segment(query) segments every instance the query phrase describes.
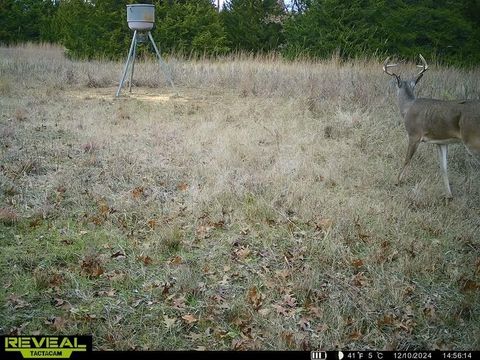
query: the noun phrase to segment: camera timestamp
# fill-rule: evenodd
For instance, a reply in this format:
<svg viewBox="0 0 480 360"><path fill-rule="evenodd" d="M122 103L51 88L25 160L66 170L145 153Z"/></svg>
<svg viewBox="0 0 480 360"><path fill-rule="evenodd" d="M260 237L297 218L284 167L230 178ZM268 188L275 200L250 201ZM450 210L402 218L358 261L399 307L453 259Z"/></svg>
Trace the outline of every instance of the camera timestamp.
<svg viewBox="0 0 480 360"><path fill-rule="evenodd" d="M445 352L442 352L441 357L442 359L453 360L472 359L472 352L466 351L449 351Z"/></svg>

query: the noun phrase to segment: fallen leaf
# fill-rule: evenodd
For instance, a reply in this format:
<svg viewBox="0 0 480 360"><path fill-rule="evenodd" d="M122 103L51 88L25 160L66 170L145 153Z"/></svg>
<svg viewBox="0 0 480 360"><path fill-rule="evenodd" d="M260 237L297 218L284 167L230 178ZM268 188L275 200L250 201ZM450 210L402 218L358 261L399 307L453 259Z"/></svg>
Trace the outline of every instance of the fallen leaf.
<svg viewBox="0 0 480 360"><path fill-rule="evenodd" d="M408 297L413 295L413 294L415 290L415 286L407 286L404 290L404 296Z"/></svg>
<svg viewBox="0 0 480 360"><path fill-rule="evenodd" d="M60 298L54 298L54 306L56 307L60 307L64 305L65 304L65 300L64 300Z"/></svg>
<svg viewBox="0 0 480 360"><path fill-rule="evenodd" d="M153 263L153 259L151 257L147 256L138 256L137 259L138 260L144 263L144 265L149 265Z"/></svg>
<svg viewBox="0 0 480 360"><path fill-rule="evenodd" d="M194 315L190 314L187 314L181 317L183 318L181 319L185 320L186 323L191 324L192 324L198 321L198 320Z"/></svg>
<svg viewBox="0 0 480 360"><path fill-rule="evenodd" d="M262 305L264 298L265 300L265 295L260 292L256 287L253 287L248 290L248 294L247 296L248 302L252 305L255 310L258 310Z"/></svg>
<svg viewBox="0 0 480 360"><path fill-rule="evenodd" d="M126 275L126 274L118 270L113 270L103 275L109 280L113 282L121 281L125 279Z"/></svg>
<svg viewBox="0 0 480 360"><path fill-rule="evenodd" d="M463 284L461 290L464 292L470 292L475 291L480 289L480 284L472 280L468 279L464 280L463 279Z"/></svg>
<svg viewBox="0 0 480 360"><path fill-rule="evenodd" d="M288 331L284 331L281 335L282 338L286 343L289 348L291 348L295 347L296 344L294 336L294 333Z"/></svg>
<svg viewBox="0 0 480 360"><path fill-rule="evenodd" d="M161 285L162 289L162 295L167 295L171 287L172 289L173 285L172 283L171 285L171 283L167 281L168 282L166 282Z"/></svg>
<svg viewBox="0 0 480 360"><path fill-rule="evenodd" d="M188 190L188 186L189 187L187 183L183 182L182 182L178 184L177 185L177 190L181 191L185 191Z"/></svg>
<svg viewBox="0 0 480 360"><path fill-rule="evenodd" d="M364 273L365 272L359 272L358 274L354 275L354 276L351 281L352 285L356 286L357 287L364 287L368 282L368 281Z"/></svg>
<svg viewBox="0 0 480 360"><path fill-rule="evenodd" d="M291 294L287 293L288 294L284 295L283 302L284 300L284 304L292 308L296 307L297 305L297 301Z"/></svg>
<svg viewBox="0 0 480 360"><path fill-rule="evenodd" d="M51 326L54 330L59 331L64 331L66 326L67 322L64 318L58 316L56 317L52 317L46 320L45 323L47 325Z"/></svg>
<svg viewBox="0 0 480 360"><path fill-rule="evenodd" d="M251 254L251 250L247 247L243 247L243 246L239 248L234 250L234 258L242 260L249 256Z"/></svg>
<svg viewBox="0 0 480 360"><path fill-rule="evenodd" d="M318 318L322 317L323 313L320 308L313 306L309 306L308 309L309 314L313 316Z"/></svg>
<svg viewBox="0 0 480 360"><path fill-rule="evenodd" d="M177 321L176 318L170 318L166 315L163 316L164 320L164 324L166 325L167 329L170 329L176 322Z"/></svg>
<svg viewBox="0 0 480 360"><path fill-rule="evenodd" d="M184 296L181 296L173 300L173 308L177 310L184 310L186 307L186 300Z"/></svg>
<svg viewBox="0 0 480 360"><path fill-rule="evenodd" d="M175 265L181 264L183 260L182 259L180 256L177 255L175 256L171 259L169 261L170 264Z"/></svg>
<svg viewBox="0 0 480 360"><path fill-rule="evenodd" d="M333 220L328 218L324 218L317 220L315 224L317 230L320 230L326 232L331 228L333 224Z"/></svg>
<svg viewBox="0 0 480 360"><path fill-rule="evenodd" d="M147 221L147 224L150 229L153 230L157 227L157 220L153 219L151 219Z"/></svg>
<svg viewBox="0 0 480 360"><path fill-rule="evenodd" d="M424 304L423 312L426 317L431 318L435 318L435 304L431 301L427 301L425 305Z"/></svg>
<svg viewBox="0 0 480 360"><path fill-rule="evenodd" d="M357 341L360 340L363 336L363 334L359 331L355 331L349 334L349 339L353 341Z"/></svg>
<svg viewBox="0 0 480 360"><path fill-rule="evenodd" d="M320 324L315 327L315 331L316 333L320 333L324 332L328 330L328 326L324 324Z"/></svg>
<svg viewBox="0 0 480 360"><path fill-rule="evenodd" d="M7 303L15 309L15 310L24 308L31 307L31 304L21 298L21 297L14 294L11 294L7 299Z"/></svg>
<svg viewBox="0 0 480 360"><path fill-rule="evenodd" d="M107 290L101 290L97 292L97 296L106 297L115 297L116 293L116 290L111 288Z"/></svg>
<svg viewBox="0 0 480 360"><path fill-rule="evenodd" d="M196 233L197 238L200 239L206 239L210 237L211 235L211 233L214 228L213 226L206 224L208 225L202 225L204 224L197 226Z"/></svg>
<svg viewBox="0 0 480 360"><path fill-rule="evenodd" d="M290 311L286 308L281 305L277 304L274 304L273 306L278 314L282 315L283 316L290 316Z"/></svg>
<svg viewBox="0 0 480 360"><path fill-rule="evenodd" d="M84 320L89 321L95 320L98 317L94 314L85 314L84 319Z"/></svg>
<svg viewBox="0 0 480 360"><path fill-rule="evenodd" d="M26 327L29 323L30 322L26 322L17 327L13 327L9 330L8 335L11 336L18 336L22 335L23 332Z"/></svg>
<svg viewBox="0 0 480 360"><path fill-rule="evenodd" d="M390 326L394 325L395 321L395 316L392 314L386 314L381 318L377 320L377 324L379 327L386 326Z"/></svg>
<svg viewBox="0 0 480 360"><path fill-rule="evenodd" d="M303 317L297 322L297 323L302 331L312 331L310 321L311 319Z"/></svg>
<svg viewBox="0 0 480 360"><path fill-rule="evenodd" d="M361 268L364 264L363 260L359 259L354 259L352 262L352 266L358 269L359 268Z"/></svg>
<svg viewBox="0 0 480 360"><path fill-rule="evenodd" d="M106 217L111 211L110 207L109 207L107 202L103 200L101 201L100 201L98 205L99 207L99 213L104 217Z"/></svg>
<svg viewBox="0 0 480 360"><path fill-rule="evenodd" d="M285 269L281 270L277 270L275 271L275 275L276 275L284 280L285 280L291 276L291 271L288 269Z"/></svg>
<svg viewBox="0 0 480 360"><path fill-rule="evenodd" d="M245 347L246 341L242 339L233 339L231 345L231 349L237 351L246 350Z"/></svg>
<svg viewBox="0 0 480 360"><path fill-rule="evenodd" d="M98 254L94 254L86 255L81 261L80 259L81 267L82 271L88 275L90 277L97 277L104 273L104 270L102 266L101 261Z"/></svg>
<svg viewBox="0 0 480 360"><path fill-rule="evenodd" d="M144 190L146 190L142 187L137 187L132 190L131 191L132 197L135 199L137 199L144 194Z"/></svg>

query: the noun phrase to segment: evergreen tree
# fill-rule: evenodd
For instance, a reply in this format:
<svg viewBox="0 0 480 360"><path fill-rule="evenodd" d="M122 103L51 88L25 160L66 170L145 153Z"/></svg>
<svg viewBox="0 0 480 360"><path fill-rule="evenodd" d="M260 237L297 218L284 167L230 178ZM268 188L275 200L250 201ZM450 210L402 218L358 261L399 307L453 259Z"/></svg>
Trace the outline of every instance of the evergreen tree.
<svg viewBox="0 0 480 360"><path fill-rule="evenodd" d="M0 0L0 43L9 44L13 44L25 42L56 41L56 35L51 32L50 23L53 16L57 8L56 3L50 0Z"/></svg>
<svg viewBox="0 0 480 360"><path fill-rule="evenodd" d="M232 0L226 2L222 15L229 43L232 49L239 50L244 50L254 52L265 52L279 49L284 42L283 27L283 22L285 14L283 9L276 0Z"/></svg>
<svg viewBox="0 0 480 360"><path fill-rule="evenodd" d="M464 10L475 5L471 0L464 1L463 7L453 0L353 0L347 3L340 0L305 0L305 10L292 15L285 25L286 47L284 53L287 57L294 57L300 54L320 58L330 57L334 53L338 53L343 58L389 54L414 59L421 53L425 56L447 64L474 64L480 61L480 43L478 26L474 26L474 22L466 17Z"/></svg>
<svg viewBox="0 0 480 360"><path fill-rule="evenodd" d="M226 39L226 34L217 10L209 0L191 0L187 1L171 0L166 1L154 1L156 8L156 24L153 32L153 36L164 52L180 52L185 54L210 55L224 54L229 50Z"/></svg>

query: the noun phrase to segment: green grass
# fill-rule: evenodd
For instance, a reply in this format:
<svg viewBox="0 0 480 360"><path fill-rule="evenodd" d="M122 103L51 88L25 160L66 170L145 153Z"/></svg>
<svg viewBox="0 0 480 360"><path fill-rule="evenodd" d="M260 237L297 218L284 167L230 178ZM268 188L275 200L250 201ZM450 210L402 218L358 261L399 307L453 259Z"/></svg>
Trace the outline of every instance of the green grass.
<svg viewBox="0 0 480 360"><path fill-rule="evenodd" d="M0 48L0 187L0 334L93 334L95 349L125 350L210 349L217 350L278 349L478 349L480 328L479 169L461 147L450 146L449 173L455 200L445 203L434 147L421 146L402 185L393 186L406 150L406 137L388 80L377 61L290 63L275 59L230 58L220 61L175 59L170 62L177 89L166 87L155 63L139 63L133 92L114 99L121 63L91 63L66 61L57 47ZM433 68L424 76L420 94L433 97L444 91L457 98L464 95L455 91L480 88L480 72ZM104 88L88 88L92 75ZM406 64L404 72L413 71L413 64ZM467 95L478 99L478 91Z"/></svg>

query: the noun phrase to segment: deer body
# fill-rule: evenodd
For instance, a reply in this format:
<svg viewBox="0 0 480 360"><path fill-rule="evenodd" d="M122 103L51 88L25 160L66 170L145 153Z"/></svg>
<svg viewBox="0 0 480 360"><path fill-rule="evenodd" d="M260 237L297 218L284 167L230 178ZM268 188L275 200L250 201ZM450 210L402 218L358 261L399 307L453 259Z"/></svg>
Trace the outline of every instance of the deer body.
<svg viewBox="0 0 480 360"><path fill-rule="evenodd" d="M420 55L423 65L419 66L423 68L414 80L401 80L399 75L388 72L388 68L397 65L388 65L386 60L384 66L384 70L387 74L396 77L398 103L408 136L408 147L405 161L398 178L397 184L402 181L405 171L420 142L437 144L438 155L447 197L452 197L447 171L447 164L448 144L462 142L472 155L480 157L480 101L473 100L467 101L454 100L450 101L415 97L414 90L415 86L428 68L424 58Z"/></svg>

